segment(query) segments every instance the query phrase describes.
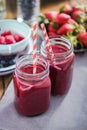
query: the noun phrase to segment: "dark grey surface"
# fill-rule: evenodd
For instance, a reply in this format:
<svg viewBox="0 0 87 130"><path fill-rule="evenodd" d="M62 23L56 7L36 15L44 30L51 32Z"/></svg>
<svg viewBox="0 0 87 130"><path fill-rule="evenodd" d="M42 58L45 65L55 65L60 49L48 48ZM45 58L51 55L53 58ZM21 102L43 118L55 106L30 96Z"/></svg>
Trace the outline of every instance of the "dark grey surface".
<svg viewBox="0 0 87 130"><path fill-rule="evenodd" d="M9 130L87 130L87 53L80 53L82 54L77 54L75 60L74 72L72 86L71 84L71 88L68 93L64 96L60 96L52 97L51 95L51 102L48 111L38 116L32 117L24 117L18 114L15 109L14 104L14 98L13 83L10 84L6 92L6 93L0 103L0 129Z"/></svg>

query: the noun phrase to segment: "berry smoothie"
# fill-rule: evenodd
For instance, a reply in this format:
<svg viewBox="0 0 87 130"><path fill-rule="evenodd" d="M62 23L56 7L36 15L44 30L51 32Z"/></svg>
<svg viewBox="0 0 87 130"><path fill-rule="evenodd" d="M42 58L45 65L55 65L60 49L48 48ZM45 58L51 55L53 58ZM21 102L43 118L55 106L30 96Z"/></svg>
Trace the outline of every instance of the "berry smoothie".
<svg viewBox="0 0 87 130"><path fill-rule="evenodd" d="M32 76L33 72L33 66L31 65L24 65L26 66L22 66L20 69L22 73L26 73L27 74L31 77L29 81L28 82L28 78L27 80L25 76L23 79L18 77L16 73L14 73L14 80L15 96L15 104L18 111L23 115L28 116L32 116L40 114L44 112L48 109L50 101L50 90L51 85L49 75L48 73L48 76L44 76L44 78L40 77L42 76L38 77L41 74L39 73L43 73L45 69L42 65L37 65L37 70L36 74L37 74L38 79L37 81L36 77Z"/></svg>
<svg viewBox="0 0 87 130"><path fill-rule="evenodd" d="M49 48L45 41L42 42L41 49L41 54L48 60L50 67L50 71L51 87L51 94L55 96L57 95L61 95L67 93L69 89L72 81L73 69L74 56L72 42L71 44L70 40L62 36L56 36L49 38L49 45L50 45L52 49L51 49L52 51L50 52Z"/></svg>
<svg viewBox="0 0 87 130"><path fill-rule="evenodd" d="M72 55L66 58L62 57L58 58L57 62L52 63L51 61L50 66L50 76L52 84L51 89L51 91L52 95L56 95L61 94L59 95L66 93L68 91L71 84L73 71L73 67L74 55ZM61 57L61 53L63 53L67 52L67 48L63 46L55 45L52 46L53 53L57 54L55 53L58 53Z"/></svg>

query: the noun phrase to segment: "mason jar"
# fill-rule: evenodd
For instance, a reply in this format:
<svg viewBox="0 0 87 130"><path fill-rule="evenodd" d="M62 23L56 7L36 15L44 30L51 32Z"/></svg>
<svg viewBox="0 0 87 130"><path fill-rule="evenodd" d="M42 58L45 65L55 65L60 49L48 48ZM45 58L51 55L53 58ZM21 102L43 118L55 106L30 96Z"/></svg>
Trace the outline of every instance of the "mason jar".
<svg viewBox="0 0 87 130"><path fill-rule="evenodd" d="M50 102L50 98L51 84L49 76L49 65L45 58L39 54L37 54L37 63L36 74L33 74L33 55L31 54L32 55L28 54L30 55L25 55L18 59L16 63L16 69L15 69L13 81L14 81L15 99L15 104L17 111L23 115L28 116L32 116L40 114L44 112L48 109Z"/></svg>
<svg viewBox="0 0 87 130"><path fill-rule="evenodd" d="M49 50L47 44L43 40L41 47L41 54L48 60L50 67L50 71L51 85L52 83L51 88L51 94L55 96L57 95L61 95L67 93L71 85L73 72L74 55L73 48L71 41L65 37L61 36L54 36L49 39L51 48L52 48L52 52L49 52Z"/></svg>
<svg viewBox="0 0 87 130"><path fill-rule="evenodd" d="M17 0L17 20L20 22L24 21L25 22L28 24L29 24L29 21L38 16L38 15L40 11L40 0Z"/></svg>

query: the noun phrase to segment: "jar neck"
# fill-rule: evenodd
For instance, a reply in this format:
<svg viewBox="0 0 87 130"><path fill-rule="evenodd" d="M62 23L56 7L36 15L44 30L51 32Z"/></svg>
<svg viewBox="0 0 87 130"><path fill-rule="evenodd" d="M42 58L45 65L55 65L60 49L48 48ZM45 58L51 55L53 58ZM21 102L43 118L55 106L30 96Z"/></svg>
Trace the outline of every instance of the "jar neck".
<svg viewBox="0 0 87 130"><path fill-rule="evenodd" d="M33 66L33 55L32 54L30 55L25 55L20 58L16 61L16 68L15 73L20 80L25 80L27 82L28 81L32 82L37 81L35 82L42 80L48 76L49 74L49 65L47 61L44 57L39 54L37 54L37 63L36 61L37 65L37 66L41 66L43 69L44 70L35 74L31 73L27 73L21 70L22 67L29 66Z"/></svg>
<svg viewBox="0 0 87 130"><path fill-rule="evenodd" d="M50 60L51 60L53 56L55 58L53 59L60 61L65 59L69 57L73 54L73 46L70 40L65 37L61 36L55 36L57 37L52 37L48 40L50 40L50 44L52 48L52 50L53 50L53 46L55 46L56 49L58 46L60 47L58 51L52 51L54 52L52 53L51 54L47 48L47 45L44 40L42 43L41 48L41 54L46 57L47 57L49 61ZM61 50L64 49L66 50Z"/></svg>

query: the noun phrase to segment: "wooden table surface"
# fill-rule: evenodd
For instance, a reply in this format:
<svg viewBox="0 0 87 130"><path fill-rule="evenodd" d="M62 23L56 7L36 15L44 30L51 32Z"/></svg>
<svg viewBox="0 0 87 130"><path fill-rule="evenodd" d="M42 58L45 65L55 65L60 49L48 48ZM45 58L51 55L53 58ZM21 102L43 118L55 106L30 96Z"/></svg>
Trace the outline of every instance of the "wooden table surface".
<svg viewBox="0 0 87 130"><path fill-rule="evenodd" d="M4 76L0 76L0 100L2 98L11 80L12 80L13 74L12 73ZM44 8L42 5L40 12L44 12L43 13L49 10L57 10L59 7L60 6L66 3L69 3L69 1L61 1L63 2L53 3L50 4L49 2L49 5L46 6L45 4ZM11 19L16 18L17 14L17 12L15 11L11 11L7 6L7 14L6 18L9 19ZM10 2L11 2L11 1L10 0Z"/></svg>

